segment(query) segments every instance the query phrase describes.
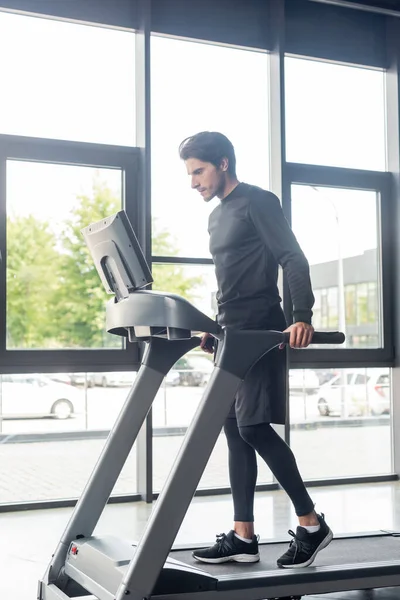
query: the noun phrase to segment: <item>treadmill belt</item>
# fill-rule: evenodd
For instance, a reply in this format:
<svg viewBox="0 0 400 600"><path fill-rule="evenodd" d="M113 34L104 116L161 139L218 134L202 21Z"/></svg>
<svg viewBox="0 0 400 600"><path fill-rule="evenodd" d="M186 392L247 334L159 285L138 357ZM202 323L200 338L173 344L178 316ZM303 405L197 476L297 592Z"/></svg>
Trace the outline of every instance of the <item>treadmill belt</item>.
<svg viewBox="0 0 400 600"><path fill-rule="evenodd" d="M317 567L349 564L368 563L400 560L400 537L394 537L390 535L343 538L334 538L330 545L319 553L311 567ZM235 563L209 564L196 561L192 556L192 550L173 550L169 556L174 559L196 567L215 576L233 575L239 571L257 572L276 569L283 573L284 569L277 568L276 561L288 548L288 542L282 543L271 543L259 544L260 559L259 563Z"/></svg>

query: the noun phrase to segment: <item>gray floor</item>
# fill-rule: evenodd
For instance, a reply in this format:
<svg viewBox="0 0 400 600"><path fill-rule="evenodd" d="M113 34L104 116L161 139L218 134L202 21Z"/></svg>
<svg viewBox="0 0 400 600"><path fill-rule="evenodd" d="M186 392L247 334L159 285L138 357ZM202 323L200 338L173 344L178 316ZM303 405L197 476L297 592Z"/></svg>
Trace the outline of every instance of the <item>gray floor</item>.
<svg viewBox="0 0 400 600"><path fill-rule="evenodd" d="M3 542L0 547L0 599L15 600L35 600L37 581L43 573L72 509L54 509L0 514L0 538ZM323 511L330 526L336 533L358 532L400 528L400 482L369 485L343 486L328 488L315 488L311 491L317 510ZM195 498L188 512L177 537L177 543L201 543L214 541L215 534L231 528L231 500L226 496ZM258 493L256 502L257 531L263 539L283 538L289 528L296 528L296 518L283 492ZM142 532L152 508L142 503L129 504L107 506L97 527L96 533L117 535L136 540ZM367 598L381 600L400 599L400 589L380 589L367 593L356 592L319 596L327 600L363 600ZM323 562L323 552L318 559Z"/></svg>

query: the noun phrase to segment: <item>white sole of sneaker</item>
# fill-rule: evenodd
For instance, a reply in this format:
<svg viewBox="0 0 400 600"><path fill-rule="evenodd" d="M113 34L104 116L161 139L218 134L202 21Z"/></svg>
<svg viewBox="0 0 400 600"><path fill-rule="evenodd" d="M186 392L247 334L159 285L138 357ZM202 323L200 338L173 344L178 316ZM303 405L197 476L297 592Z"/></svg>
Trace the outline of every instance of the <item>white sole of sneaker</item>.
<svg viewBox="0 0 400 600"><path fill-rule="evenodd" d="M315 551L311 558L307 561L303 563L299 564L285 565L279 565L280 567L285 568L304 568L311 565L314 561L319 551L320 551L329 545L333 538L333 534L331 530L329 528L329 531L325 538L322 541Z"/></svg>
<svg viewBox="0 0 400 600"><path fill-rule="evenodd" d="M248 563L252 563L257 562L261 559L259 553L253 555L245 554L241 554L233 555L228 557L224 557L213 559L209 558L205 558L193 555L194 558L199 561L212 564L217 564L229 562Z"/></svg>

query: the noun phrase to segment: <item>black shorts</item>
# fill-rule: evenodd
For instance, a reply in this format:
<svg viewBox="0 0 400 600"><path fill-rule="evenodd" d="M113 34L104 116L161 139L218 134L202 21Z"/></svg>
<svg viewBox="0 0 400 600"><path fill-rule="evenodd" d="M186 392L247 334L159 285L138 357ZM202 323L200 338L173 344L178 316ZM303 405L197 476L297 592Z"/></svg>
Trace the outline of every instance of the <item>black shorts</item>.
<svg viewBox="0 0 400 600"><path fill-rule="evenodd" d="M287 374L287 350L285 349L274 348L261 358L250 370L240 385L231 408L228 418L236 418L239 426L246 426L264 423L284 424L286 420L286 396ZM287 326L283 311L274 311L273 320L262 324L258 329L283 331Z"/></svg>
<svg viewBox="0 0 400 600"><path fill-rule="evenodd" d="M260 359L252 368L241 383L230 411L228 418L236 417L239 427L267 423L284 424L286 419L286 349L274 348Z"/></svg>

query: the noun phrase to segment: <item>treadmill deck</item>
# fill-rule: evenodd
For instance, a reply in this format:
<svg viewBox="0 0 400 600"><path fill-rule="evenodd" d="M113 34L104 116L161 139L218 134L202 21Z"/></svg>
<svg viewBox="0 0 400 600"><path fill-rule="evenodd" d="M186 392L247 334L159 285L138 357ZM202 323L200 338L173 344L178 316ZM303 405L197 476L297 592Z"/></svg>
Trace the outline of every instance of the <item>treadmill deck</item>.
<svg viewBox="0 0 400 600"><path fill-rule="evenodd" d="M328 567L344 565L353 565L363 563L373 563L400 560L400 537L382 533L380 534L372 534L367 537L342 537L334 538L327 548L323 549L317 556L314 562L308 569L316 567ZM216 577L233 575L245 571L251 573L276 570L283 574L287 569L279 569L275 561L288 549L289 541L283 542L268 542L259 544L260 559L259 563L234 563L210 564L197 561L192 556L192 552L195 547L183 550L173 550L170 554L171 558L178 560L207 572Z"/></svg>

